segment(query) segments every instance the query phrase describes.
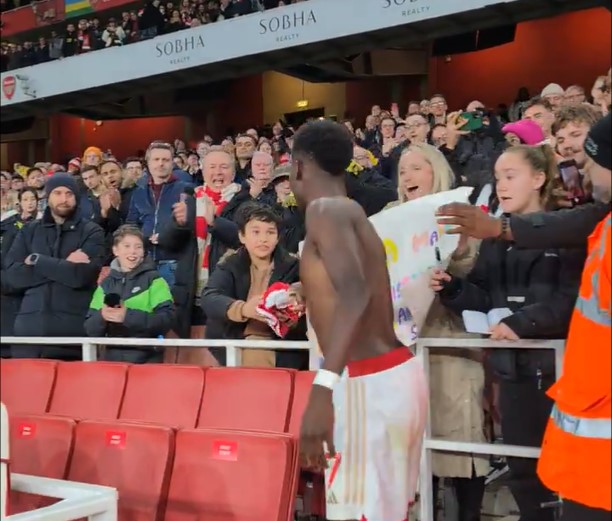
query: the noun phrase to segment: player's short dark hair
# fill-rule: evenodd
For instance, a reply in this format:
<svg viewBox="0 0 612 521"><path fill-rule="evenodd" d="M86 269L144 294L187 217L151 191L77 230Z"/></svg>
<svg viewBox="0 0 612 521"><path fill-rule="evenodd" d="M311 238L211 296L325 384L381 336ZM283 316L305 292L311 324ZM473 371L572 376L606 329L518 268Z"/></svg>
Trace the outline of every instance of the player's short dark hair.
<svg viewBox="0 0 612 521"><path fill-rule="evenodd" d="M303 124L295 135L292 152L293 156L297 159L301 157L307 157L315 162L324 171L334 176L342 176L353 157L353 142L349 131L344 125L328 120L318 120Z"/></svg>
<svg viewBox="0 0 612 521"><path fill-rule="evenodd" d="M275 224L277 229L280 230L281 220L275 211L267 205L255 202L248 202L243 205L238 212L237 218L237 222L240 232L244 233L248 223L255 220L268 223Z"/></svg>

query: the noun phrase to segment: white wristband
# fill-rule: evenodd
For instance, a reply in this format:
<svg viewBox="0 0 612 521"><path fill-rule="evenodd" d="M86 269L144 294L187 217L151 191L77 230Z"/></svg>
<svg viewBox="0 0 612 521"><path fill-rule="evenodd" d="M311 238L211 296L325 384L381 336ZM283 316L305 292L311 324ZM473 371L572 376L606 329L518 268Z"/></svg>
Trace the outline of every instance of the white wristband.
<svg viewBox="0 0 612 521"><path fill-rule="evenodd" d="M333 390L334 386L339 382L341 377L337 374L331 371L320 369L317 373L314 379L313 384L327 388Z"/></svg>

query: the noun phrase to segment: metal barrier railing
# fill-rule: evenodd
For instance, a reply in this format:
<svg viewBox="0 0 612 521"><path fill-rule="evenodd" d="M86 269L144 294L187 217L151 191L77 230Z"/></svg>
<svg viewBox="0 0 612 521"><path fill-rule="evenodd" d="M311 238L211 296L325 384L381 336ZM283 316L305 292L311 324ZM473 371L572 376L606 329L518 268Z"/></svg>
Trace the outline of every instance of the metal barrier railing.
<svg viewBox="0 0 612 521"><path fill-rule="evenodd" d="M118 521L117 508L118 494L116 489L108 487L13 473L11 477L11 490L29 494L33 494L60 499L62 500L52 505L27 512L12 515L3 519L7 521L71 521L87 517L91 521Z"/></svg>
<svg viewBox="0 0 612 521"><path fill-rule="evenodd" d="M427 420L421 460L419 496L420 520L429 521L434 519L433 500L432 451L452 452L530 458L539 458L540 448L498 444L464 442L432 438L431 431L431 410ZM422 356L426 377L429 383L429 348L484 349L555 349L555 366L557 380L561 373L565 344L564 340L551 340L541 341L537 340L503 341L494 341L483 339L422 338L417 341L416 348L416 354Z"/></svg>
<svg viewBox="0 0 612 521"><path fill-rule="evenodd" d="M309 350L309 368L315 370L319 368L318 363L320 356L316 344L305 341L247 340L176 339L119 338L113 337L91 338L87 337L0 337L0 343L7 345L69 346L81 346L82 360L87 361L96 361L98 357L98 347L109 346L139 348L143 349L156 347L175 348L226 348L226 366L235 367L241 365L241 355L243 349L285 350Z"/></svg>
<svg viewBox="0 0 612 521"><path fill-rule="evenodd" d="M33 337L0 337L0 343L7 344L81 346L83 361L97 361L97 348L103 346L115 346L143 348L162 347L207 348L214 347L227 349L227 366L232 367L240 366L242 349L261 349L274 350L297 349L309 351L309 362L311 370L317 370L320 357L316 344L309 342L250 340L165 339L114 338ZM420 475L420 512L422 520L433 520L433 499L431 451L435 450L440 451L531 458L539 458L540 448L497 444L465 442L431 438L430 413L427 421L422 453ZM557 379L561 373L565 342L561 340L523 340L515 342L474 339L424 338L416 342L416 354L422 356L427 379L429 383L429 348L494 349L554 349ZM15 518L14 521L26 521L26 518ZM27 518L27 521L33 521L38 518Z"/></svg>

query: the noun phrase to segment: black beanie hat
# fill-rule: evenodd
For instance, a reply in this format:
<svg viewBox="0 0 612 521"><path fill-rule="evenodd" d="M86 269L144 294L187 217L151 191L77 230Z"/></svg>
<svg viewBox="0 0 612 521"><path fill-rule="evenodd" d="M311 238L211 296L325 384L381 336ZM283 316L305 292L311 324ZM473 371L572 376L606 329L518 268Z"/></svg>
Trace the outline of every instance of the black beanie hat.
<svg viewBox="0 0 612 521"><path fill-rule="evenodd" d="M45 192L48 197L51 192L55 189L59 187L64 187L72 191L75 196L78 195L78 189L77 184L72 175L64 172L58 172L47 178L45 185Z"/></svg>
<svg viewBox="0 0 612 521"><path fill-rule="evenodd" d="M596 163L602 167L612 171L612 146L611 142L612 124L612 115L609 114L594 125L589 132L584 144L584 148L587 155Z"/></svg>

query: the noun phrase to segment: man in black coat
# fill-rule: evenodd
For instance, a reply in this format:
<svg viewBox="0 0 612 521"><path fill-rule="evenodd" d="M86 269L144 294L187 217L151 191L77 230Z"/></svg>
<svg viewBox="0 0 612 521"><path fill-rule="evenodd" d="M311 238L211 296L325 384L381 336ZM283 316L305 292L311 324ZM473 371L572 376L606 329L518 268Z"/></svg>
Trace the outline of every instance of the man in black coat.
<svg viewBox="0 0 612 521"><path fill-rule="evenodd" d="M18 336L76 337L85 336L84 322L102 264L105 243L103 231L97 224L80 218L77 209L77 185L72 176L65 173L56 173L46 181L48 204L42 219L26 224L16 238L7 254L5 275L10 280L13 287L25 293L15 321L14 334ZM14 347L12 357L80 358L80 350L23 345Z"/></svg>

